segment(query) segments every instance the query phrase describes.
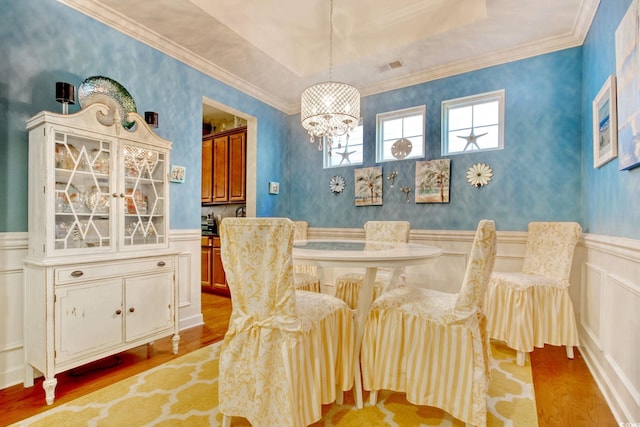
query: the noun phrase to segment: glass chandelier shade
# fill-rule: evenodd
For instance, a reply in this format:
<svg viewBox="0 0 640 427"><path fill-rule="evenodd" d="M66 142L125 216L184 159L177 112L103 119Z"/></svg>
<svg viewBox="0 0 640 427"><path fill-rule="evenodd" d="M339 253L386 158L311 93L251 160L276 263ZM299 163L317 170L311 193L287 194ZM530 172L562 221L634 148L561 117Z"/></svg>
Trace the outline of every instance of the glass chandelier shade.
<svg viewBox="0 0 640 427"><path fill-rule="evenodd" d="M320 140L318 149L322 149L322 140L325 136L326 143L331 146L333 137L347 134L358 126L360 113L360 93L354 86L348 84L335 82L324 82L310 86L302 92L301 103L301 124L307 130L310 137L310 142L314 142L317 136Z"/></svg>

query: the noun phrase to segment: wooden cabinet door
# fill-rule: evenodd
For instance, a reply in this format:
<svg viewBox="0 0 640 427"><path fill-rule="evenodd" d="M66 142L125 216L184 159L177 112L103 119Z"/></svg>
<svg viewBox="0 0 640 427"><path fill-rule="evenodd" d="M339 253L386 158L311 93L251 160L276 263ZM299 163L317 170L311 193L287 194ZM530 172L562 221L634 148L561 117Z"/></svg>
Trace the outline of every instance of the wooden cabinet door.
<svg viewBox="0 0 640 427"><path fill-rule="evenodd" d="M213 201L212 169L213 167L213 139L207 139L202 142L202 184L201 191L202 203L209 203Z"/></svg>
<svg viewBox="0 0 640 427"><path fill-rule="evenodd" d="M230 294L228 286L226 280L226 274L225 274L221 258L221 251L219 245L213 248L213 290L217 293L229 296Z"/></svg>
<svg viewBox="0 0 640 427"><path fill-rule="evenodd" d="M218 137L213 139L213 202L228 202L228 140L228 136Z"/></svg>
<svg viewBox="0 0 640 427"><path fill-rule="evenodd" d="M246 132L229 135L229 202L244 202L246 198L245 196L246 178Z"/></svg>
<svg viewBox="0 0 640 427"><path fill-rule="evenodd" d="M124 314L122 288L122 278L88 283L84 285L58 287L55 292L56 297L55 308L55 344L56 354L55 359L57 364L85 357L119 345L123 342L123 322Z"/></svg>
<svg viewBox="0 0 640 427"><path fill-rule="evenodd" d="M174 324L173 290L174 284L174 274L170 273L151 274L137 277L125 278L125 306L123 312L125 319L125 340L129 342L164 330L173 328Z"/></svg>
<svg viewBox="0 0 640 427"><path fill-rule="evenodd" d="M212 263L213 259L213 247L206 247L202 246L201 249L201 286L209 288L213 286L213 276L212 278L213 271L213 267Z"/></svg>

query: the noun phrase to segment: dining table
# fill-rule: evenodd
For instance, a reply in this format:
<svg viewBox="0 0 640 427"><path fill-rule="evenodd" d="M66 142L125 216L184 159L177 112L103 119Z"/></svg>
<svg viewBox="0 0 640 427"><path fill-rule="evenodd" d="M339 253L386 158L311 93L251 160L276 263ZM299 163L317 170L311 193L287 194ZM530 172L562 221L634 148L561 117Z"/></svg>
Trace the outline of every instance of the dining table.
<svg viewBox="0 0 640 427"><path fill-rule="evenodd" d="M442 254L442 249L438 247L414 243L355 240L295 240L292 255L294 264L309 265L316 266L321 285L327 284L325 268L344 268L364 270L363 282L360 289L356 309L354 314L355 326L355 355L354 360L355 370L354 398L357 408L363 408L362 387L360 365L360 356L361 346L367 315L373 299L373 294L378 268L391 268L391 275L385 283L385 291L395 286L404 267L422 264Z"/></svg>

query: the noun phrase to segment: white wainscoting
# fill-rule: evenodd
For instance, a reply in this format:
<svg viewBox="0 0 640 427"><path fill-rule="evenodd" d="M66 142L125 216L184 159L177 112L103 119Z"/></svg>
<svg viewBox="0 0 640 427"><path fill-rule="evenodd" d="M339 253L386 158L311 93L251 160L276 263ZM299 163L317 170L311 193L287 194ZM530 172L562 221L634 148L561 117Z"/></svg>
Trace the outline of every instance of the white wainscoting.
<svg viewBox="0 0 640 427"><path fill-rule="evenodd" d="M640 365L637 361L640 350L640 241L596 235L584 234L577 247L572 271L570 291L579 324L581 343L580 350L614 414L618 422L638 422L640 418ZM27 233L0 233L0 389L22 382L24 373L22 345L23 305L22 261L27 251ZM422 286L449 292L457 292L461 284L474 231L411 230L410 242L436 245L443 248L443 255L419 267L407 268L407 283L413 286ZM200 292L200 230L171 230L170 235L170 247L180 253L178 273L181 329L202 324ZM526 242L526 232L499 232L495 271L517 271L521 268ZM309 228L309 239L364 239L363 229L349 229Z"/></svg>
<svg viewBox="0 0 640 427"><path fill-rule="evenodd" d="M585 234L581 242L584 251L580 266L582 272L578 299L573 299L574 305L580 309L579 317L581 345L580 350L607 400L617 420L622 423L640 423L640 363L638 359L640 352L640 241L622 238Z"/></svg>
<svg viewBox="0 0 640 427"><path fill-rule="evenodd" d="M0 233L0 389L11 385L22 383L25 371L24 366L23 341L23 276L22 271L23 265L22 261L27 254L28 246L28 234L24 233Z"/></svg>
<svg viewBox="0 0 640 427"><path fill-rule="evenodd" d="M203 323L203 319L201 307L201 282L200 278L201 246L201 229L196 230L170 230L169 237L169 242L170 248L179 252L179 257L177 275L179 294L179 314L180 330L186 329Z"/></svg>

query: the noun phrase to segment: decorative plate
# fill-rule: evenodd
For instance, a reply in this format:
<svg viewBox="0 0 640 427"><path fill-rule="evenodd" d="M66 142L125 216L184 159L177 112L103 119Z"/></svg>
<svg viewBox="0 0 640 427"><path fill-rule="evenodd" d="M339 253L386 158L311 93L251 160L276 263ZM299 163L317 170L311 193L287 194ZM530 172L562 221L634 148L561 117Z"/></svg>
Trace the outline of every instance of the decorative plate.
<svg viewBox="0 0 640 427"><path fill-rule="evenodd" d="M482 163L476 163L469 168L467 172L467 180L469 184L477 188L483 187L489 183L492 177L493 173L492 169L486 164Z"/></svg>
<svg viewBox="0 0 640 427"><path fill-rule="evenodd" d="M405 158L409 155L412 150L412 145L411 141L405 138L401 138L395 141L391 147L391 152L393 156L397 159L401 160Z"/></svg>
<svg viewBox="0 0 640 427"><path fill-rule="evenodd" d="M337 175L331 178L329 185L331 191L335 194L341 193L344 190L345 186L345 181L344 177Z"/></svg>
<svg viewBox="0 0 640 427"><path fill-rule="evenodd" d="M99 76L93 76L84 80L80 85L78 89L78 98L81 108L83 108L94 103L102 103L107 105L110 109L110 114L106 116L98 116L98 121L105 126L109 126L113 124L114 118L114 111L118 112L123 128L130 129L135 123L126 119L129 112L137 112L135 102L127 90L119 83L107 77Z"/></svg>

